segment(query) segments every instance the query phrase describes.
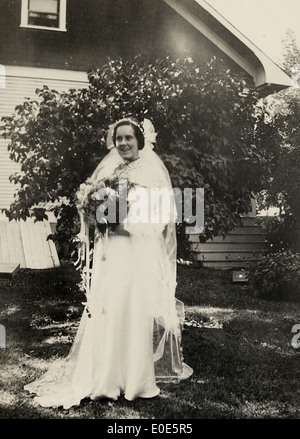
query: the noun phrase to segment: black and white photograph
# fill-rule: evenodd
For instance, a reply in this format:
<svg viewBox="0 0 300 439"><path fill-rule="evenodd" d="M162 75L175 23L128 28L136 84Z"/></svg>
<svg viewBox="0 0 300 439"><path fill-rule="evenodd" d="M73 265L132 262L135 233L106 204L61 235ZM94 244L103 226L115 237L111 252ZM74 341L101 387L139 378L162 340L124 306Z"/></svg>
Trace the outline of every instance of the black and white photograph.
<svg viewBox="0 0 300 439"><path fill-rule="evenodd" d="M96 420L104 437L126 436L145 437L164 434L188 437L199 432L202 420L300 420L300 0L0 0L0 420Z"/></svg>

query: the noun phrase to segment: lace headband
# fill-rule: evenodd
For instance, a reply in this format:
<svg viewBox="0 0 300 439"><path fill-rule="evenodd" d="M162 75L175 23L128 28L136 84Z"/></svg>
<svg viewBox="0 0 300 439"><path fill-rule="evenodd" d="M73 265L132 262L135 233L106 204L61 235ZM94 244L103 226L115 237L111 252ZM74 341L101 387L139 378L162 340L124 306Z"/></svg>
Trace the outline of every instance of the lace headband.
<svg viewBox="0 0 300 439"><path fill-rule="evenodd" d="M119 124L125 122L127 122L134 125L140 129L140 130L144 135L144 128L142 124L130 118L124 118L122 119L121 119L116 122L115 121L114 127Z"/></svg>

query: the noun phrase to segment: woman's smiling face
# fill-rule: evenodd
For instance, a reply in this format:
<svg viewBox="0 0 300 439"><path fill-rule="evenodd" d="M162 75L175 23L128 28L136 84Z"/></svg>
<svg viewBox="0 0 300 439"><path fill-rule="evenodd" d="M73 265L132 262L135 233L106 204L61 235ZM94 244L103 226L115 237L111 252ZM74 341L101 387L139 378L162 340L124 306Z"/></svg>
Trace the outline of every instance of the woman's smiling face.
<svg viewBox="0 0 300 439"><path fill-rule="evenodd" d="M139 156L138 141L135 135L133 127L130 125L122 125L117 128L116 133L116 147L121 157L125 160L131 161L137 159Z"/></svg>

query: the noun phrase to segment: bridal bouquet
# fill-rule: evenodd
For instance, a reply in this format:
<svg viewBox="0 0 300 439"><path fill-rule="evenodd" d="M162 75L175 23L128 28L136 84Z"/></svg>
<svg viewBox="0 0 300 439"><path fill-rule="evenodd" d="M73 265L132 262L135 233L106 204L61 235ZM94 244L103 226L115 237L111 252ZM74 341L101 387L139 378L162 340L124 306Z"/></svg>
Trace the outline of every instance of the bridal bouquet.
<svg viewBox="0 0 300 439"><path fill-rule="evenodd" d="M134 185L127 180L111 179L96 181L92 181L88 178L85 183L81 184L78 193L77 191L78 208L82 213L87 223L92 226L96 226L100 232L104 234L107 229L113 232L126 216L128 207L127 196L128 190Z"/></svg>

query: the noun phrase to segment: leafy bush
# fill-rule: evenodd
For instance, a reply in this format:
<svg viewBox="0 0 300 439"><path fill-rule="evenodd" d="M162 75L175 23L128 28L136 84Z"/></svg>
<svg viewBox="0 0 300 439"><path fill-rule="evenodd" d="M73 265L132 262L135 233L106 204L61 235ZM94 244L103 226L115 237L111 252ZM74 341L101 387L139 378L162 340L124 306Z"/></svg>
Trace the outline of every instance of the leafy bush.
<svg viewBox="0 0 300 439"><path fill-rule="evenodd" d="M129 114L141 119L145 117L151 119L158 133L156 150L168 167L174 187L185 188L205 187L205 239L220 234L225 234L240 222L240 214L250 211L251 192L261 189L261 160L259 151L252 142L255 121L254 108L257 100L254 92L242 93L245 85L243 78L233 75L221 60L213 59L208 63L196 64L190 58L174 61L168 57L150 62L139 56L132 61L114 60L88 73L89 85L86 89L69 91L60 94L46 86L37 91L38 101L28 99L22 104L17 106L13 116L3 118L4 137L10 140L9 147L10 157L21 164L21 172L11 176L11 181L19 185L14 201L5 214L11 219L26 219L29 215L39 220L47 217L46 208L51 202L57 219L57 231L53 238L61 244L69 243L78 229L78 218L75 203L75 194L80 184L89 176L106 153L106 137L109 124Z"/></svg>
<svg viewBox="0 0 300 439"><path fill-rule="evenodd" d="M260 209L276 206L282 211L280 221L273 220L270 230L271 239L274 239L274 245L277 249L280 240L284 246L288 246L291 250L299 252L300 248L300 129L299 121L300 115L300 98L299 89L291 87L278 93L264 103L261 107L255 134L256 144L260 149L260 153L263 158L264 173L265 177L264 192L258 198L258 204ZM279 233L278 238L274 234Z"/></svg>
<svg viewBox="0 0 300 439"><path fill-rule="evenodd" d="M269 251L273 253L283 250L289 249L292 251L296 252L300 250L299 243L297 239L295 239L295 232L297 228L296 220L293 215L279 215L281 216L267 217L260 217L257 222L261 227L262 232L266 233L266 239L269 244Z"/></svg>
<svg viewBox="0 0 300 439"><path fill-rule="evenodd" d="M249 276L250 284L255 294L260 297L268 299L291 300L300 300L300 253L294 253L289 250L284 250L273 253L271 253L263 257L254 265L249 270Z"/></svg>

